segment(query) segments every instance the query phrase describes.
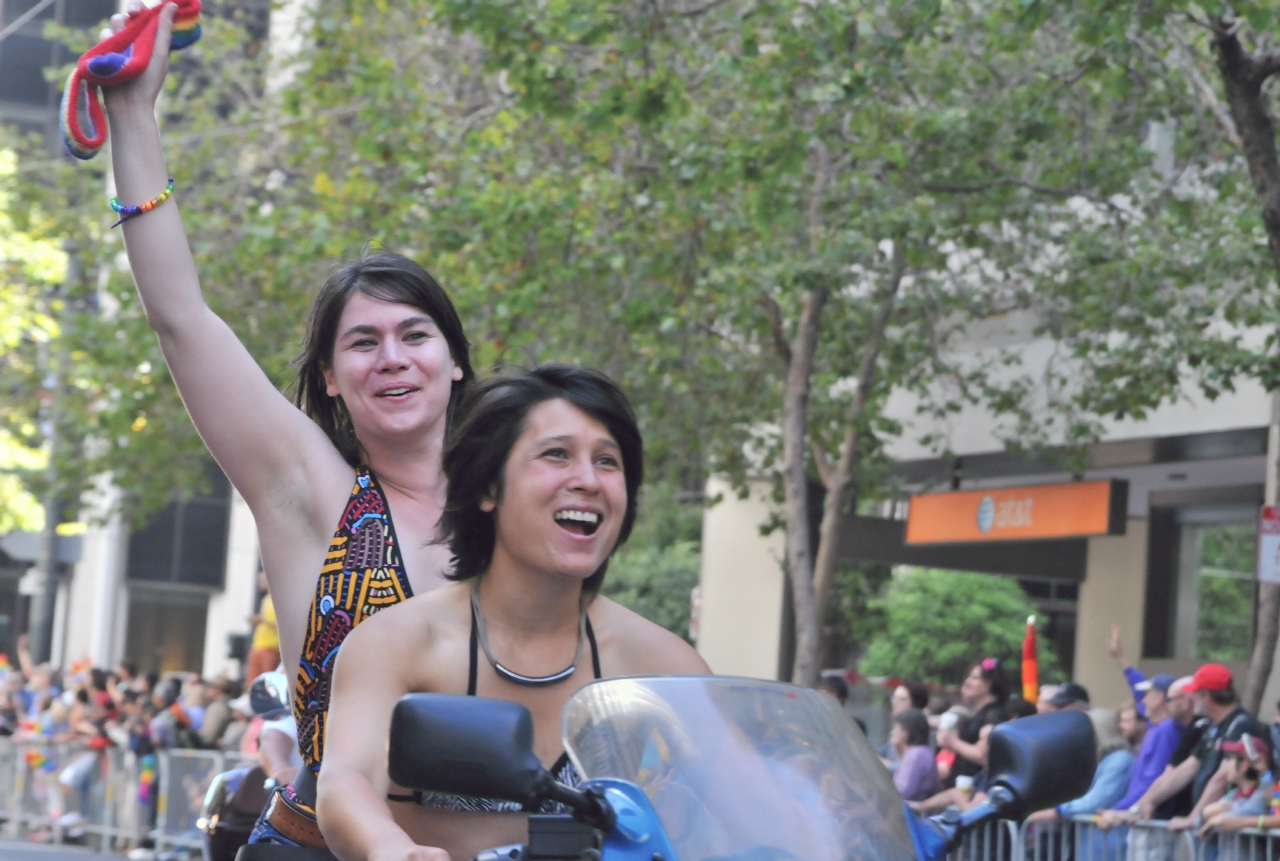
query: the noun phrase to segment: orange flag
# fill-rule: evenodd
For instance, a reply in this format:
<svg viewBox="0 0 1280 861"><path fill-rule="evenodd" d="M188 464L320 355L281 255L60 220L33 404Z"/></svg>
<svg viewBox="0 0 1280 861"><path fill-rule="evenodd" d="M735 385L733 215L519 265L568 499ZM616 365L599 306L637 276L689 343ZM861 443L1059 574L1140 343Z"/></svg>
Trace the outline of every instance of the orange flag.
<svg viewBox="0 0 1280 861"><path fill-rule="evenodd" d="M1022 677L1023 697L1031 703L1036 703L1039 695L1037 648L1035 621L1035 615L1028 617L1026 633L1023 644L1021 672Z"/></svg>

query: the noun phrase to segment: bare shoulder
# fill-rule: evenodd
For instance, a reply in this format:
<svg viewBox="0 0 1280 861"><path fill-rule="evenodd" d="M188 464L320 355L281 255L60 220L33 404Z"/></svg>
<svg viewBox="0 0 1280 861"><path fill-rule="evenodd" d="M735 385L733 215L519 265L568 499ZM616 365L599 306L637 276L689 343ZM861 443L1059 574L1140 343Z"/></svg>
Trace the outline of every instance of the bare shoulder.
<svg viewBox="0 0 1280 861"><path fill-rule="evenodd" d="M682 638L604 596L597 596L591 603L589 612L600 643L603 668L607 676L638 675L710 674L711 670L694 648Z"/></svg>
<svg viewBox="0 0 1280 861"><path fill-rule="evenodd" d="M344 652L354 647L355 651L378 650L392 648L399 653L411 653L430 646L442 636L447 636L455 625L459 604L466 598L468 587L464 584L452 584L422 594L416 595L403 602L384 608L358 626L349 634L342 647Z"/></svg>

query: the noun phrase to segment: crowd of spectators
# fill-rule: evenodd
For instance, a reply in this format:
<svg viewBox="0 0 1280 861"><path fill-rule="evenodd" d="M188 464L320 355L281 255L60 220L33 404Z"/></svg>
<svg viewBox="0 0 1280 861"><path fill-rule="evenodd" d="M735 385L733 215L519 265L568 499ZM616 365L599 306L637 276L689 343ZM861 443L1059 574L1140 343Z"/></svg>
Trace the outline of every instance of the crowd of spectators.
<svg viewBox="0 0 1280 861"><path fill-rule="evenodd" d="M82 821L82 804L102 751L113 747L133 752L142 764L138 798L145 804L154 804L154 753L167 748L215 749L256 755L261 718L255 719L238 681L201 678L190 673L140 673L127 661L110 670L92 667L88 662L73 664L62 672L47 664L33 664L24 638L19 639L16 665L0 655L0 735L22 743L30 766L56 775L58 792L50 801L51 811L60 815L60 825L72 830Z"/></svg>
<svg viewBox="0 0 1280 861"><path fill-rule="evenodd" d="M1086 688L1074 682L1042 686L1036 704L1011 695L1001 661L987 657L974 664L961 687L959 702L952 703L914 683L899 684L890 695L891 730L888 743L879 751L905 801L921 813L932 814L954 806L964 811L984 800L988 735L1002 722L1045 712L1072 709L1086 712L1095 730L1097 767L1091 784L1083 796L1030 817L1033 822L1054 822L1088 815L1101 831L1100 840L1123 841L1126 828L1141 820L1161 820L1169 830L1195 829L1202 838L1223 830L1280 828L1280 788L1276 784L1280 723L1267 727L1243 709L1229 668L1217 663L1204 664L1192 676L1144 675L1124 659L1117 628L1112 635L1111 652L1129 684L1133 698L1115 708L1095 707Z"/></svg>

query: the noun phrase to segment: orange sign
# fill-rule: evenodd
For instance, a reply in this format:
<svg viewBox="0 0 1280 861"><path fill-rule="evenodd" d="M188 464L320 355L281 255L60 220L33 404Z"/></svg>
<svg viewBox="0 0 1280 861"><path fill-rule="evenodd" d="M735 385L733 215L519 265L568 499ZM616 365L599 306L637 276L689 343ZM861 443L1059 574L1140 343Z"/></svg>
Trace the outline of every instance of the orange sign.
<svg viewBox="0 0 1280 861"><path fill-rule="evenodd" d="M911 497L906 532L906 544L954 543L1074 537L1124 533L1127 504L1127 482L1113 480L928 494Z"/></svg>

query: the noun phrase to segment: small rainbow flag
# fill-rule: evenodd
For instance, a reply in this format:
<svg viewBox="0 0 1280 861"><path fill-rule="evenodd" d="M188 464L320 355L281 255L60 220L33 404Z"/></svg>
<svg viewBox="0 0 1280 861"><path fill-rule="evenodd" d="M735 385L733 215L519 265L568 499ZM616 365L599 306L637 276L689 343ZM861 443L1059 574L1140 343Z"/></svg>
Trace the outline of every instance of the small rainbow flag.
<svg viewBox="0 0 1280 861"><path fill-rule="evenodd" d="M1037 646L1037 637L1035 623L1036 616L1028 616L1026 633L1023 641L1021 670L1022 680L1023 696L1028 702L1037 703L1039 692Z"/></svg>

